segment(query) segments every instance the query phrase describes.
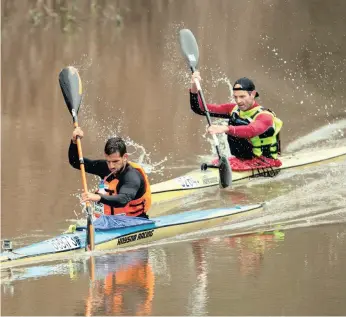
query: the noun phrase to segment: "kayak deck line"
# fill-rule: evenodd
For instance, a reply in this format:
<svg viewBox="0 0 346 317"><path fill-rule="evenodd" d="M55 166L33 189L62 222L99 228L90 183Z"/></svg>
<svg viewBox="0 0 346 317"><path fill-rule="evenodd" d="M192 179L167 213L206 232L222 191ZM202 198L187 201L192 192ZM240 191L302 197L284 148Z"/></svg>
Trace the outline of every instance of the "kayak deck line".
<svg viewBox="0 0 346 317"><path fill-rule="evenodd" d="M95 251L119 249L125 247L130 247L141 244L146 245L156 241L174 237L186 233L197 232L201 230L210 228L224 223L225 221L235 219L244 215L263 210L263 204L255 204L250 205L204 210L187 211L177 214L152 218L155 223L101 231L95 230ZM84 252L86 230L69 233L65 233L50 239L39 242L12 251L5 251L0 256L0 260L1 270L17 266L26 265L47 260L57 260L73 254Z"/></svg>

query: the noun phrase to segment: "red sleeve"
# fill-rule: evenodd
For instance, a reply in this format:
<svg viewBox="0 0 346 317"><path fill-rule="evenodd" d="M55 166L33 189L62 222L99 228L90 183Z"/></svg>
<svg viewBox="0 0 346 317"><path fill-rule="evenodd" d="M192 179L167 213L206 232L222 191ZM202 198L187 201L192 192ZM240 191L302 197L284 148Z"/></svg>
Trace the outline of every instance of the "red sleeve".
<svg viewBox="0 0 346 317"><path fill-rule="evenodd" d="M236 137L243 138L252 138L261 134L268 130L273 124L273 118L270 114L266 113L265 113L258 115L255 120L248 125L244 126L229 126L229 129L228 134L229 134Z"/></svg>
<svg viewBox="0 0 346 317"><path fill-rule="evenodd" d="M207 104L208 110L208 111L212 113L223 114L227 114L231 112L236 105L235 103L228 103L224 104ZM198 97L200 108L203 111L205 111L202 102L199 97Z"/></svg>

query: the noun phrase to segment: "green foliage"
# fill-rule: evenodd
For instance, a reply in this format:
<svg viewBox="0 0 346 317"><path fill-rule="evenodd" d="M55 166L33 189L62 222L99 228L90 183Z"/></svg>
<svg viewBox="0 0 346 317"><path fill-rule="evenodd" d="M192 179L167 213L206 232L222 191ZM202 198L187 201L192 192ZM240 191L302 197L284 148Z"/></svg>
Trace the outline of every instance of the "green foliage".
<svg viewBox="0 0 346 317"><path fill-rule="evenodd" d="M92 21L112 26L117 29L122 29L124 24L124 19L117 1L103 0L39 0L29 1L30 6L28 14L30 24L35 28L48 28L54 24L59 24L62 32L67 33L73 33L82 29L82 23Z"/></svg>

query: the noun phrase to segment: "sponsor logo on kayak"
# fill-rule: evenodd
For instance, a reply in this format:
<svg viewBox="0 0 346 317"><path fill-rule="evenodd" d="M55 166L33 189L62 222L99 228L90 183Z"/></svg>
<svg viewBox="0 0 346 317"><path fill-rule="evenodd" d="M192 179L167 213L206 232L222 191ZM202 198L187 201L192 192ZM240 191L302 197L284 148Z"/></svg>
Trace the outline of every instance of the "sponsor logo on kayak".
<svg viewBox="0 0 346 317"><path fill-rule="evenodd" d="M189 176L181 176L183 177L179 177L176 179L178 183L183 187L181 188L189 188L198 187L199 185L199 181Z"/></svg>
<svg viewBox="0 0 346 317"><path fill-rule="evenodd" d="M118 241L117 245L120 245L132 242L143 239L148 238L153 236L154 229L149 231L141 232L142 233L134 234L129 236L123 237L118 239Z"/></svg>
<svg viewBox="0 0 346 317"><path fill-rule="evenodd" d="M65 235L67 236L62 236L55 238L50 241L55 251L61 251L79 248L81 247L81 242L78 236L69 236Z"/></svg>
<svg viewBox="0 0 346 317"><path fill-rule="evenodd" d="M218 179L215 175L214 177L203 176L202 179L203 184L207 185L212 184L218 183Z"/></svg>

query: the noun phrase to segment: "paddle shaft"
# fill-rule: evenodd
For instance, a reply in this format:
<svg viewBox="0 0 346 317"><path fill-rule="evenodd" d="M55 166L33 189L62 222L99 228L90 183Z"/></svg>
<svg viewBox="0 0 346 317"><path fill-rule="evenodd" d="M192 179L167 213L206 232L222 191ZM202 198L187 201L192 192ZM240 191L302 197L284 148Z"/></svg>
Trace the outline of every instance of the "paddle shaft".
<svg viewBox="0 0 346 317"><path fill-rule="evenodd" d="M82 183L84 191L86 192L88 191L86 177L84 162L82 151L81 140L79 136L77 136L76 142L77 146L79 159L80 165L81 174L82 178ZM79 123L75 122L74 125L75 128L77 128ZM88 206L90 206L90 202L88 200L86 204Z"/></svg>
<svg viewBox="0 0 346 317"><path fill-rule="evenodd" d="M198 45L196 39L190 29L182 29L179 33L180 47L181 45L182 52L187 62L193 75L195 73L199 59L199 52ZM219 163L217 167L219 168L219 173L220 187L225 188L230 186L232 182L232 173L230 163L227 157L221 155L218 138L214 133L212 136L218 157ZM209 112L200 83L198 79L194 77L194 82L196 86L197 90L198 97L202 103L204 108L205 114L209 127L212 126L210 113Z"/></svg>
<svg viewBox="0 0 346 317"><path fill-rule="evenodd" d="M196 85L199 97L202 102L205 112L207 120L209 127L212 125L211 120L210 113L207 106L204 96L199 80L196 78L194 78L194 81ZM219 147L219 142L215 134L212 135L213 138L217 154L220 160L221 156L221 153ZM191 69L192 73L196 72L195 71L195 70L192 66Z"/></svg>
<svg viewBox="0 0 346 317"><path fill-rule="evenodd" d="M87 216L87 237L86 250L93 251L94 249L94 233L92 221L91 205L89 201L86 202ZM82 183L84 192L88 192L84 162L82 150L81 140L79 136L77 136L76 141L80 166L81 173L82 179ZM77 117L73 116L74 127L76 128L79 127Z"/></svg>
<svg viewBox="0 0 346 317"><path fill-rule="evenodd" d="M82 83L77 69L72 66L68 66L61 71L59 75L59 82L63 95L66 104L69 111L72 116L74 127L78 129L78 120L77 116L80 106L82 99ZM87 227L85 249L87 251L92 251L94 248L94 230L92 220L92 216L91 205L89 201L86 202L87 220ZM84 162L80 137L77 136L76 141L78 152L79 161L82 178L83 189L86 194L88 192Z"/></svg>

